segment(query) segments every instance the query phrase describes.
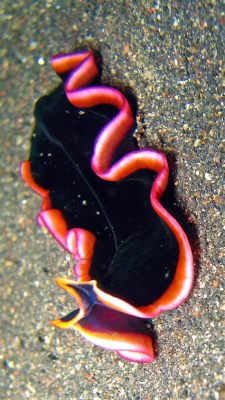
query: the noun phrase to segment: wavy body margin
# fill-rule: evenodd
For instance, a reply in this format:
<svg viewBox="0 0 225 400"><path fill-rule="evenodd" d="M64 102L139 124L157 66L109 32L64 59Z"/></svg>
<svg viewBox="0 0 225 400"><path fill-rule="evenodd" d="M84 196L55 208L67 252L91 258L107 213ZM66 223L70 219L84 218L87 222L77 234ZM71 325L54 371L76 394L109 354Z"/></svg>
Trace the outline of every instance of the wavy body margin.
<svg viewBox="0 0 225 400"><path fill-rule="evenodd" d="M118 109L118 113L100 132L96 140L91 161L91 166L96 175L107 181L118 181L141 169L148 169L157 173L149 197L151 205L160 218L165 222L176 238L179 249L179 255L174 279L162 296L149 306L135 307L125 301L110 295L98 288L98 283L90 278L89 272L95 244L95 236L89 231L79 228L67 229L66 223L60 210L52 209L49 192L38 185L32 176L30 161L24 161L21 165L21 175L26 182L42 199L41 210L38 215L38 223L45 226L55 238L77 261L75 269L76 281L60 278L56 280L57 284L74 296L79 306L79 311L73 315L53 321L52 324L62 329L73 328L79 331L85 338L102 347L115 351L123 358L129 361L150 362L154 360L154 353L151 339L144 329L144 319L155 317L161 313L176 308L186 300L192 288L194 276L194 271L192 251L187 237L181 226L160 202L160 198L166 189L169 175L168 163L164 154L150 149L130 152L113 164L111 161L115 151L134 124L134 118L128 101L120 91L109 87L99 86L85 87L99 74L93 52L89 51L56 55L51 58L52 67L57 74L68 74L65 84L65 93L70 103L79 108L87 108L103 104L112 105ZM140 326L140 317L143 322Z"/></svg>

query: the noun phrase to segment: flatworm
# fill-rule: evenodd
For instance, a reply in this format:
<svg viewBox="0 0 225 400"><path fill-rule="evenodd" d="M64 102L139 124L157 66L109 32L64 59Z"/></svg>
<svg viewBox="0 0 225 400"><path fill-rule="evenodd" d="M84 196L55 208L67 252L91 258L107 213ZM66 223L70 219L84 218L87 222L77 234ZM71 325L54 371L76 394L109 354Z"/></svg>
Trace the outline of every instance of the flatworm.
<svg viewBox="0 0 225 400"><path fill-rule="evenodd" d="M151 362L155 358L151 337L146 325L146 320L157 316L162 312L176 308L185 301L192 287L194 274L192 253L187 236L177 221L162 204L160 199L167 187L169 172L167 160L163 153L149 149L141 150L136 147L132 134L128 135L134 127L135 121L130 105L124 95L118 90L101 85L97 80L98 70L94 55L91 51L57 55L52 57L52 67L65 82L51 93L38 101L35 108L36 123L32 137L30 159L21 164L21 175L27 183L42 199L41 210L38 215L39 225L47 227L52 236L77 260L74 269L77 281L60 278L56 280L57 284L68 292L75 298L78 308L65 317L52 321L53 325L62 329L74 328L93 343L116 352L123 358L130 361Z"/></svg>

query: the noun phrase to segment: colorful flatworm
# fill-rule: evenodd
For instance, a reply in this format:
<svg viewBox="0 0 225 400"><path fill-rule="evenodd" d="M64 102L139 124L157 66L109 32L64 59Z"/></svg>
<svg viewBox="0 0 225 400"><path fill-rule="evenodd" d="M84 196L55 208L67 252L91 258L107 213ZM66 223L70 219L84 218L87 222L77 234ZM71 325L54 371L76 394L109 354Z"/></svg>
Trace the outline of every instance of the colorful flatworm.
<svg viewBox="0 0 225 400"><path fill-rule="evenodd" d="M76 53L57 55L52 58L52 66L65 82L51 93L38 101L35 110L36 125L32 137L30 160L21 164L21 176L33 190L42 197L42 205L38 217L39 224L46 227L54 237L77 261L74 269L76 281L59 278L55 282L74 297L79 308L65 317L51 322L55 326L61 328L74 328L93 343L116 352L123 358L130 361L151 362L155 357L150 333L146 326L146 320L157 316L162 312L176 308L185 301L192 287L194 273L192 252L186 235L180 225L159 201L167 186L169 172L166 158L163 153L151 150L137 150L132 135L128 135L134 126L134 118L128 101L120 91L96 83L98 71L93 52L88 51ZM92 86L85 87L93 81Z"/></svg>

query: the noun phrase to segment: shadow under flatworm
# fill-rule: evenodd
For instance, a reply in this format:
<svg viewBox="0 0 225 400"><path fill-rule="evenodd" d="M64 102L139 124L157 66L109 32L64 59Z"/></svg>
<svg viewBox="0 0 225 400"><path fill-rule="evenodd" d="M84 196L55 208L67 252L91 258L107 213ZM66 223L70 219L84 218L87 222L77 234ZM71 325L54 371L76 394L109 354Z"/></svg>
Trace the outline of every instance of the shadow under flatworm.
<svg viewBox="0 0 225 400"><path fill-rule="evenodd" d="M178 246L173 234L156 214L151 207L149 199L150 189L155 175L148 170L140 171L119 182L110 182L100 179L92 170L90 164L96 137L103 126L119 112L113 106L100 106L83 110L76 108L69 103L64 93L62 84L57 89L37 102L35 109L35 117L36 123L32 138L31 152L30 156L32 176L39 185L50 191L52 207L61 210L68 228L82 228L91 231L97 239L90 272L91 278L97 280L98 286L106 292L116 296L138 307L152 303L162 295L170 284L174 276L178 257ZM116 153L113 163L123 154L137 149L131 134L120 147L120 153Z"/></svg>

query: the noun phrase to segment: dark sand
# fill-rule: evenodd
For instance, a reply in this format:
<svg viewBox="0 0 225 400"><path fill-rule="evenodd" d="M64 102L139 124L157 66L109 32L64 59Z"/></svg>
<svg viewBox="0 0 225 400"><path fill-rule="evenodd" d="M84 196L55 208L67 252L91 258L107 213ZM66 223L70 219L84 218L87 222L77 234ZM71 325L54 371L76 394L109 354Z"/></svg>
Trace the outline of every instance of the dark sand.
<svg viewBox="0 0 225 400"><path fill-rule="evenodd" d="M1 16L1 46L2 66L0 151L1 155L1 245L1 362L0 399L31 400L74 399L86 400L113 399L139 400L188 399L225 399L222 365L222 314L225 308L222 302L224 239L222 231L223 188L222 161L222 138L224 131L223 108L224 78L222 74L224 51L224 25L225 21L223 1L210 0L112 1L59 1L3 0ZM153 321L158 340L159 354L155 363L142 365L123 361L117 355L91 345L73 331L59 331L49 325L47 321L72 309L73 301L54 285L54 276L67 276L72 264L70 257L62 251L50 236L36 226L35 218L41 202L20 179L18 174L20 161L28 157L32 120L32 110L35 100L55 86L58 81L49 64L49 57L55 53L81 47L99 49L103 58L103 79L105 83L123 88L130 87L138 100L138 128L144 135L140 144L164 150L168 154L175 184L177 202L193 225L189 233L195 254L197 273L195 286L188 300L178 309L161 315Z"/></svg>

